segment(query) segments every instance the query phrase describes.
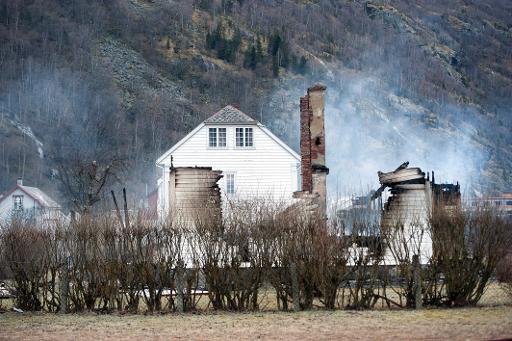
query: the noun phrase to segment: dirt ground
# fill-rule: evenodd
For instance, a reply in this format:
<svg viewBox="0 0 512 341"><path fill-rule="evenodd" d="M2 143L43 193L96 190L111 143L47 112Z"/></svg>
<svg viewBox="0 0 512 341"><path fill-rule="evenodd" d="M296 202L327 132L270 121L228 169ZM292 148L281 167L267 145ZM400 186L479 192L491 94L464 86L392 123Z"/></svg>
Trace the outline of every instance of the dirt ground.
<svg viewBox="0 0 512 341"><path fill-rule="evenodd" d="M118 315L99 315L92 313L61 315L45 313L27 313L19 314L12 312L0 313L0 340L119 340L138 340L142 339L161 340L253 340L257 339L272 340L392 339L409 340L413 339L432 340L444 339L455 340L483 340L512 338L512 300L504 298L503 292L494 286L484 296L479 307L459 309L396 310L350 311L343 310L329 311L318 310L296 313L288 313L272 311L247 313L218 313L210 312L198 314Z"/></svg>

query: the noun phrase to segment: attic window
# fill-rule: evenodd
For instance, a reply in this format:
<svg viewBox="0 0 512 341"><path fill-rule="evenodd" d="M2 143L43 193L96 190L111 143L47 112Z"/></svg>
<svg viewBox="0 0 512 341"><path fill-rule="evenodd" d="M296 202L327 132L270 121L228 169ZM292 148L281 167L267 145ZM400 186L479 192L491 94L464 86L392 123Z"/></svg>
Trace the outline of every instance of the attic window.
<svg viewBox="0 0 512 341"><path fill-rule="evenodd" d="M21 195L15 195L14 197L13 195L14 203L14 210L23 210L23 196Z"/></svg>
<svg viewBox="0 0 512 341"><path fill-rule="evenodd" d="M227 142L226 133L226 128L209 128L208 146L213 148L218 147L226 147L226 140Z"/></svg>
<svg viewBox="0 0 512 341"><path fill-rule="evenodd" d="M236 147L253 147L253 128L236 128Z"/></svg>

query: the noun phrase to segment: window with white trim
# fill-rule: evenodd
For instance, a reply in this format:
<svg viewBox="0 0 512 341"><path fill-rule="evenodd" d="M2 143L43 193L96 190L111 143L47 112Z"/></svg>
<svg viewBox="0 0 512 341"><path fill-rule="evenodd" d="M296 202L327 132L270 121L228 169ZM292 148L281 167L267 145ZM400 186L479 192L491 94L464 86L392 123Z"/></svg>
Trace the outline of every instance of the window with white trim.
<svg viewBox="0 0 512 341"><path fill-rule="evenodd" d="M208 146L213 148L218 147L226 147L227 137L226 132L226 128L209 128L208 133L209 131L208 140Z"/></svg>
<svg viewBox="0 0 512 341"><path fill-rule="evenodd" d="M233 173L227 173L225 174L226 184L226 192L228 195L232 195L235 194L235 174Z"/></svg>
<svg viewBox="0 0 512 341"><path fill-rule="evenodd" d="M236 147L253 147L253 128L236 128L235 133Z"/></svg>
<svg viewBox="0 0 512 341"><path fill-rule="evenodd" d="M15 195L13 196L14 202L14 210L23 210L23 196L21 195Z"/></svg>

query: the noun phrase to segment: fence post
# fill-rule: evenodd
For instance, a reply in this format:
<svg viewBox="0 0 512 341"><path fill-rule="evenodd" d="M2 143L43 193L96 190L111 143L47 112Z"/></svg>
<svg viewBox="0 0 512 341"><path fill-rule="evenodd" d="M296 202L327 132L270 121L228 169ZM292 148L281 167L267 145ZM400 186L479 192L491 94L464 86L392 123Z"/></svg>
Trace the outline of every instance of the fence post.
<svg viewBox="0 0 512 341"><path fill-rule="evenodd" d="M290 265L290 272L292 284L292 288L293 308L295 312L301 311L300 310L300 293L298 277L296 264L293 261Z"/></svg>
<svg viewBox="0 0 512 341"><path fill-rule="evenodd" d="M184 265L182 260L177 261L176 272L176 293L177 291L176 300L176 309L178 313L183 313L184 311L184 292L183 294L184 288Z"/></svg>
<svg viewBox="0 0 512 341"><path fill-rule="evenodd" d="M419 256L417 255L413 255L412 259L413 273L413 287L415 302L415 309L421 309L422 307L422 288L420 272L420 267Z"/></svg>
<svg viewBox="0 0 512 341"><path fill-rule="evenodd" d="M68 311L69 277L70 257L71 256L67 256L61 267L60 282L60 305L59 309L60 313L66 314Z"/></svg>

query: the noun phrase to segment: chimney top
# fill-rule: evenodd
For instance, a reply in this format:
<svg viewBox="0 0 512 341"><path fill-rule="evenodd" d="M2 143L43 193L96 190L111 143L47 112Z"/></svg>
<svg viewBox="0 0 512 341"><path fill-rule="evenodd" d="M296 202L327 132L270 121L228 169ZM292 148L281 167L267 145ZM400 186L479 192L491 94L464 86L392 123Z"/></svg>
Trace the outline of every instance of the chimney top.
<svg viewBox="0 0 512 341"><path fill-rule="evenodd" d="M238 103L232 103L231 106L239 110L240 110L240 104Z"/></svg>
<svg viewBox="0 0 512 341"><path fill-rule="evenodd" d="M312 86L313 87L308 88L308 92L319 91L325 91L327 87L324 85L320 83L318 83Z"/></svg>
<svg viewBox="0 0 512 341"><path fill-rule="evenodd" d="M23 179L22 178L18 178L17 181L17 185L21 185L22 187L23 183Z"/></svg>

